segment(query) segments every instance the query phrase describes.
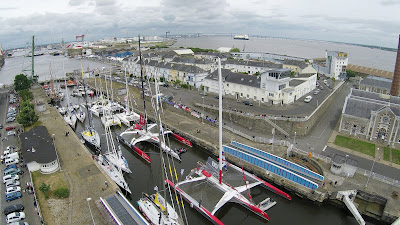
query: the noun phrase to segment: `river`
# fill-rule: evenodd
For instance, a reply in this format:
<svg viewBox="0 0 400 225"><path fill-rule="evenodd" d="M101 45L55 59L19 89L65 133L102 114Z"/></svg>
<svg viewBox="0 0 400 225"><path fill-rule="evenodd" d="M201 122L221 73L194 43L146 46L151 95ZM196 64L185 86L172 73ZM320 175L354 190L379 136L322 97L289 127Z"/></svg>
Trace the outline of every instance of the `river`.
<svg viewBox="0 0 400 225"><path fill-rule="evenodd" d="M283 55L293 56L305 58L325 58L325 50L338 51L342 51L348 53L349 60L349 64L364 66L393 72L396 58L396 52L382 50L374 48L363 47L354 45L320 41L299 40L295 39L275 38L270 37L262 38L250 37L250 40L238 40L225 36L203 36L205 37L193 38L178 38L173 47L197 47L202 48L217 49L220 47L235 47L246 52L254 52L273 53Z"/></svg>

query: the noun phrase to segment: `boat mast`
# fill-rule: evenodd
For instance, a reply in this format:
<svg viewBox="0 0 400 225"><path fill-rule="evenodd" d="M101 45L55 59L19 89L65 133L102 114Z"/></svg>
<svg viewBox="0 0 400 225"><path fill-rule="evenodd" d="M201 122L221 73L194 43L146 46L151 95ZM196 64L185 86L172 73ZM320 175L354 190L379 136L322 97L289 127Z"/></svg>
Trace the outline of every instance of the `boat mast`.
<svg viewBox="0 0 400 225"><path fill-rule="evenodd" d="M86 104L85 107L86 108L89 115L89 129L91 133L92 131L91 132L92 124L91 118L92 119L90 111L89 113L87 98L86 87L84 81L84 75L83 71L82 60L80 61L81 65L82 81L84 89L84 93L85 103Z"/></svg>
<svg viewBox="0 0 400 225"><path fill-rule="evenodd" d="M147 116L145 100L144 89L144 84L143 67L143 63L141 51L140 40L140 35L138 36L139 38L138 37L139 45L139 54L141 73L141 79L142 95L144 107L145 125L145 130L147 133Z"/></svg>
<svg viewBox="0 0 400 225"><path fill-rule="evenodd" d="M32 36L32 52L31 50L32 54L32 62L31 77L31 81L35 82L33 81L35 81L34 76L34 36Z"/></svg>
<svg viewBox="0 0 400 225"><path fill-rule="evenodd" d="M219 119L218 117L219 123L219 182L221 185L222 181L222 173L223 161L222 163L223 158L222 151L222 88L223 90L222 80L221 63L220 58L217 59L218 63L218 68L219 86Z"/></svg>
<svg viewBox="0 0 400 225"><path fill-rule="evenodd" d="M126 89L126 97L125 101L126 105L126 110L125 114L129 114L130 113L129 104L129 91L127 78L126 73L126 67L125 69L125 73Z"/></svg>

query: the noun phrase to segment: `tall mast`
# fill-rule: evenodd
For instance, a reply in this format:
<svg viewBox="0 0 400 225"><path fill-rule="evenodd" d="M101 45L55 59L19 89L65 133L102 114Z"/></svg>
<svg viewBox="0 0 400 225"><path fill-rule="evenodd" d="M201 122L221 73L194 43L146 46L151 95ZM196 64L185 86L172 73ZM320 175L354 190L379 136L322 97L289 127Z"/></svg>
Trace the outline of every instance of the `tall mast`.
<svg viewBox="0 0 400 225"><path fill-rule="evenodd" d="M32 36L32 52L31 50L32 54L32 62L31 69L32 67L31 72L31 80L34 81L34 36Z"/></svg>
<svg viewBox="0 0 400 225"><path fill-rule="evenodd" d="M81 63L81 69L82 77L82 81L84 88L84 95L86 107L84 108L86 108L89 115L88 114L89 118L89 128L90 132L93 132L90 130L92 127L92 123L91 119L92 121L91 113L89 112L87 98L86 87L84 81L84 75L83 71L82 60L80 61Z"/></svg>
<svg viewBox="0 0 400 225"><path fill-rule="evenodd" d="M139 41L139 55L141 71L141 78L142 94L143 102L144 106L145 122L145 131L147 131L147 116L145 100L144 89L144 84L143 67L143 63L141 51L140 40L140 34L138 39Z"/></svg>
<svg viewBox="0 0 400 225"><path fill-rule="evenodd" d="M129 104L129 91L127 78L126 73L126 67L125 69L125 74L126 90L126 98L125 102L126 104L126 114L129 114L130 113Z"/></svg>
<svg viewBox="0 0 400 225"><path fill-rule="evenodd" d="M217 59L218 63L218 68L219 86L219 128L219 182L221 185L222 179L222 169L223 165L222 159L223 161L222 148L222 88L223 90L222 80L221 63L220 58Z"/></svg>

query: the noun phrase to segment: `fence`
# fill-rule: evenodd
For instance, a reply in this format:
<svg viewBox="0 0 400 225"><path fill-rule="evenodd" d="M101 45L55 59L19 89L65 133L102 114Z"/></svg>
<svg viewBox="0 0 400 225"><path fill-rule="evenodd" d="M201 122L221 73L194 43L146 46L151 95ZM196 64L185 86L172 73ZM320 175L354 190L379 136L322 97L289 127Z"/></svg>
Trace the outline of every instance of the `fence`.
<svg viewBox="0 0 400 225"><path fill-rule="evenodd" d="M371 175L371 171L367 171L367 170L361 168L357 168L357 172L362 175L367 176L371 176L371 178L385 183L396 187L400 188L400 183L399 181L382 175L372 172L372 174Z"/></svg>
<svg viewBox="0 0 400 225"><path fill-rule="evenodd" d="M312 152L311 157L314 158L327 162L325 163L331 163L332 159L329 157L327 157L317 153L313 153ZM302 155L308 156L310 152L305 151L297 148L295 147L294 147L290 150L292 151Z"/></svg>

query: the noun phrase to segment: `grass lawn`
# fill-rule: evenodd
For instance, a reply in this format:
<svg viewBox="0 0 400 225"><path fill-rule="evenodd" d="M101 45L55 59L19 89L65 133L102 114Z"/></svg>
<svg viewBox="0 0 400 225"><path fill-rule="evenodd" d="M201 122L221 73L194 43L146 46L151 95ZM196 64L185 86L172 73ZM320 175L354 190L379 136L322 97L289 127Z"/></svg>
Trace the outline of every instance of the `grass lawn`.
<svg viewBox="0 0 400 225"><path fill-rule="evenodd" d="M395 149L391 149L392 151L392 162L396 164L399 164L400 166L400 150ZM390 161L390 148L386 147L384 149L384 160L389 161Z"/></svg>
<svg viewBox="0 0 400 225"><path fill-rule="evenodd" d="M347 137L337 135L334 143L336 145L343 147L359 152L375 157L375 144L370 143Z"/></svg>
<svg viewBox="0 0 400 225"><path fill-rule="evenodd" d="M55 173L51 174L42 174L38 171L32 173L32 177L36 193L41 210L44 222L47 224L56 225L56 222L52 213L51 208L51 207L48 202L48 199L45 199L45 197L43 193L39 190L39 186L43 183L47 184L45 185L50 185L49 195L49 199L53 198L52 193L52 192L58 188L65 187L69 187L68 181L66 180L65 175L61 172L59 171ZM66 199L66 204L68 204L68 199Z"/></svg>

